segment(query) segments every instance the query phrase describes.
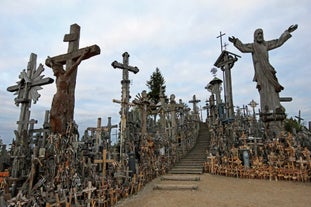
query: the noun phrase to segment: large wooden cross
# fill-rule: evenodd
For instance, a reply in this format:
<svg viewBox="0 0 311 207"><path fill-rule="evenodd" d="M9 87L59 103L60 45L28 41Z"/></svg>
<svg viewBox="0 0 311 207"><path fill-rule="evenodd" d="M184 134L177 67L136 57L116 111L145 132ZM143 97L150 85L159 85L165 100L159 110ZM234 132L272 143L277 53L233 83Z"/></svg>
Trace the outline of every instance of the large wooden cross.
<svg viewBox="0 0 311 207"><path fill-rule="evenodd" d="M65 123L61 123L61 125L65 125L69 122L73 121L74 112L75 94L75 89L77 72L77 68L74 70L71 69L74 67L78 67L77 62L84 60L96 55L100 54L100 50L99 46L95 45L79 49L80 30L80 26L76 24L72 24L70 28L70 33L64 36L64 42L69 42L68 46L68 50L66 54L59 55L51 58L47 58L45 63L48 67L52 67L54 71L53 65L61 66L66 65L65 72L71 71L71 72L68 78L67 85L68 83L67 90L66 98L67 104L66 115L62 115L65 117L59 117L58 120L64 120ZM53 108L53 104L52 104L50 121L51 122L52 132L58 132L62 133L65 129L58 129L52 126L52 122L53 124L55 122L53 112L62 109L57 109ZM55 107L58 104L54 104ZM84 52L88 51L87 54ZM78 59L83 58L80 60Z"/></svg>
<svg viewBox="0 0 311 207"><path fill-rule="evenodd" d="M115 61L111 64L115 69L118 68L123 70L122 81L121 80L122 88L122 99L120 103L121 103L121 122L120 149L120 158L122 161L123 147L123 143L126 138L126 128L127 116L129 108L129 102L130 96L129 87L130 83L129 76L129 71L134 73L135 74L139 72L139 70L136 66L134 67L129 65L129 55L126 51L122 56L123 56L123 63L118 63L120 62Z"/></svg>

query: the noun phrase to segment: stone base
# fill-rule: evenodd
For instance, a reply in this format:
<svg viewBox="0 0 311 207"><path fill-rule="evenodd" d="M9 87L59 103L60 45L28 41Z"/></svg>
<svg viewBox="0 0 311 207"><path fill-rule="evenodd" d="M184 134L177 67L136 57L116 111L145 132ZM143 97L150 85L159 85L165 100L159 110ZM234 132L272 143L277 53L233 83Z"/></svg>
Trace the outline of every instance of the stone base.
<svg viewBox="0 0 311 207"><path fill-rule="evenodd" d="M272 139L278 137L283 130L284 132L284 126L283 121L285 120L286 116L286 114L284 113L260 113L260 118L264 124L265 128L265 132L266 136L268 139Z"/></svg>

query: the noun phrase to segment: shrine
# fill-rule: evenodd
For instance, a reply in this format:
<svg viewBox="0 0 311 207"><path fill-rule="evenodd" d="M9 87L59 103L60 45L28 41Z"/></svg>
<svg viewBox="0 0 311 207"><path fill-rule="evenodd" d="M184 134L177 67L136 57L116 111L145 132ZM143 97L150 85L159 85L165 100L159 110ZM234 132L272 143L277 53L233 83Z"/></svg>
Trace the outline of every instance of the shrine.
<svg viewBox="0 0 311 207"><path fill-rule="evenodd" d="M130 72L136 74L142 69L129 64L129 53L124 51L122 62L114 61L110 64L113 68L122 70L121 85L121 99L112 99L114 103L120 104L120 120L115 120L110 117L104 117L100 113L94 120L94 125L86 128L81 138L78 132L78 124L74 119L76 81L78 74L78 67L83 61L101 53L100 47L96 44L79 49L80 33L80 26L74 23L70 28L70 32L64 36L64 42L68 42L68 53L46 58L45 65L51 68L55 76L56 92L52 101L50 110L43 111L44 119L42 127L38 127L38 120L33 119L30 112L31 104L39 101L41 86L55 82L52 78L44 78L42 63L37 69L36 60L37 56L32 52L27 68L21 72L17 84L7 88L7 91L16 93L15 104L21 108L14 139L9 151L0 139L0 205L6 207L49 206L89 206L116 206L119 202L139 193L143 190L147 183L159 180L151 189L155 191L189 191L195 193L202 190L199 184L204 174L225 176L238 178L280 181L311 182L311 131L302 127L300 131L289 131L283 126L286 119L285 111L278 102L291 101L291 97L279 97L279 91L284 88L273 80L273 88L277 100L269 101L269 95L263 94L263 90L268 90L260 80L262 73L257 71L267 66L262 61L260 67L255 64L257 87L260 94L260 104L250 97L246 104L240 107L234 105L234 88L232 82L235 78L230 72L240 56L227 50L222 38L226 34L220 33L221 53L211 70L212 78L201 90L207 89L208 95L199 98L197 94L189 94L188 103L193 107L188 107L174 92L166 99L164 86L159 84L157 92L158 100L153 99L147 90L142 90L131 100L131 82L129 78ZM262 30L256 30L257 43L243 44L238 38L230 37L229 41L242 52L258 52L251 49L262 41ZM286 30L281 39L284 43L289 37L290 33L296 30L298 26L294 25ZM203 103L207 118L203 120L199 104L203 99ZM112 142L112 129L117 130L117 142ZM217 67L223 72L223 80L217 77ZM299 124L302 118L299 110L298 120ZM260 60L265 58L257 54Z"/></svg>

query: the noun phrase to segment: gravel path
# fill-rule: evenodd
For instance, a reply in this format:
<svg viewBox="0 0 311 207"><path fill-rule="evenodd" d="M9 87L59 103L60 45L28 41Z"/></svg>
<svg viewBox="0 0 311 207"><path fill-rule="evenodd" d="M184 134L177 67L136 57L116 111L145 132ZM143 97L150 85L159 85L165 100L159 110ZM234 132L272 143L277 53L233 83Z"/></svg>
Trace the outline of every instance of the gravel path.
<svg viewBox="0 0 311 207"><path fill-rule="evenodd" d="M160 178L158 178L149 183L137 194L125 200L120 201L116 206L119 207L198 207L250 207L304 207L311 206L311 183L305 183L286 181L275 181L261 180L241 179L207 174L199 175L201 181L186 182L189 184L198 184L198 190L153 190L154 185L163 183ZM164 181L167 183L176 183L176 181ZM180 181L182 185L186 181Z"/></svg>

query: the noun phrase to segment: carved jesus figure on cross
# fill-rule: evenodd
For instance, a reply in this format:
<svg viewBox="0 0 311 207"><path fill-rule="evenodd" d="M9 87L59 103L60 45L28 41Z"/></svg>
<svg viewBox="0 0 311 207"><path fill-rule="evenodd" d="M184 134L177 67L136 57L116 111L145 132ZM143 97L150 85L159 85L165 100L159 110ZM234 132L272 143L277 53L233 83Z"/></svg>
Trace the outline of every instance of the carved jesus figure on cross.
<svg viewBox="0 0 311 207"><path fill-rule="evenodd" d="M70 93L69 87L71 82L76 80L73 80L72 74L77 70L78 66L88 53L89 53L90 49L86 48L84 52L74 63L68 70L64 70L63 65L59 63L55 62L48 56L47 62L51 67L56 78L56 92L53 98L52 105L50 113L50 124L52 132L59 133L63 134L66 130L66 126L67 122L71 120L73 112L71 114L71 110L73 110L73 106L71 106L73 102L70 97L73 97Z"/></svg>
<svg viewBox="0 0 311 207"><path fill-rule="evenodd" d="M68 47L67 53L52 57L47 57L45 64L53 69L54 74L56 77L56 86L57 90L54 96L50 112L50 124L52 133L58 133L62 135L66 134L67 125L74 121L75 90L77 73L77 69L82 60L85 60L93 56L100 54L100 49L98 45L94 45L79 49L80 26L76 24L72 24L70 28L70 33L64 36L64 42L69 42Z"/></svg>

